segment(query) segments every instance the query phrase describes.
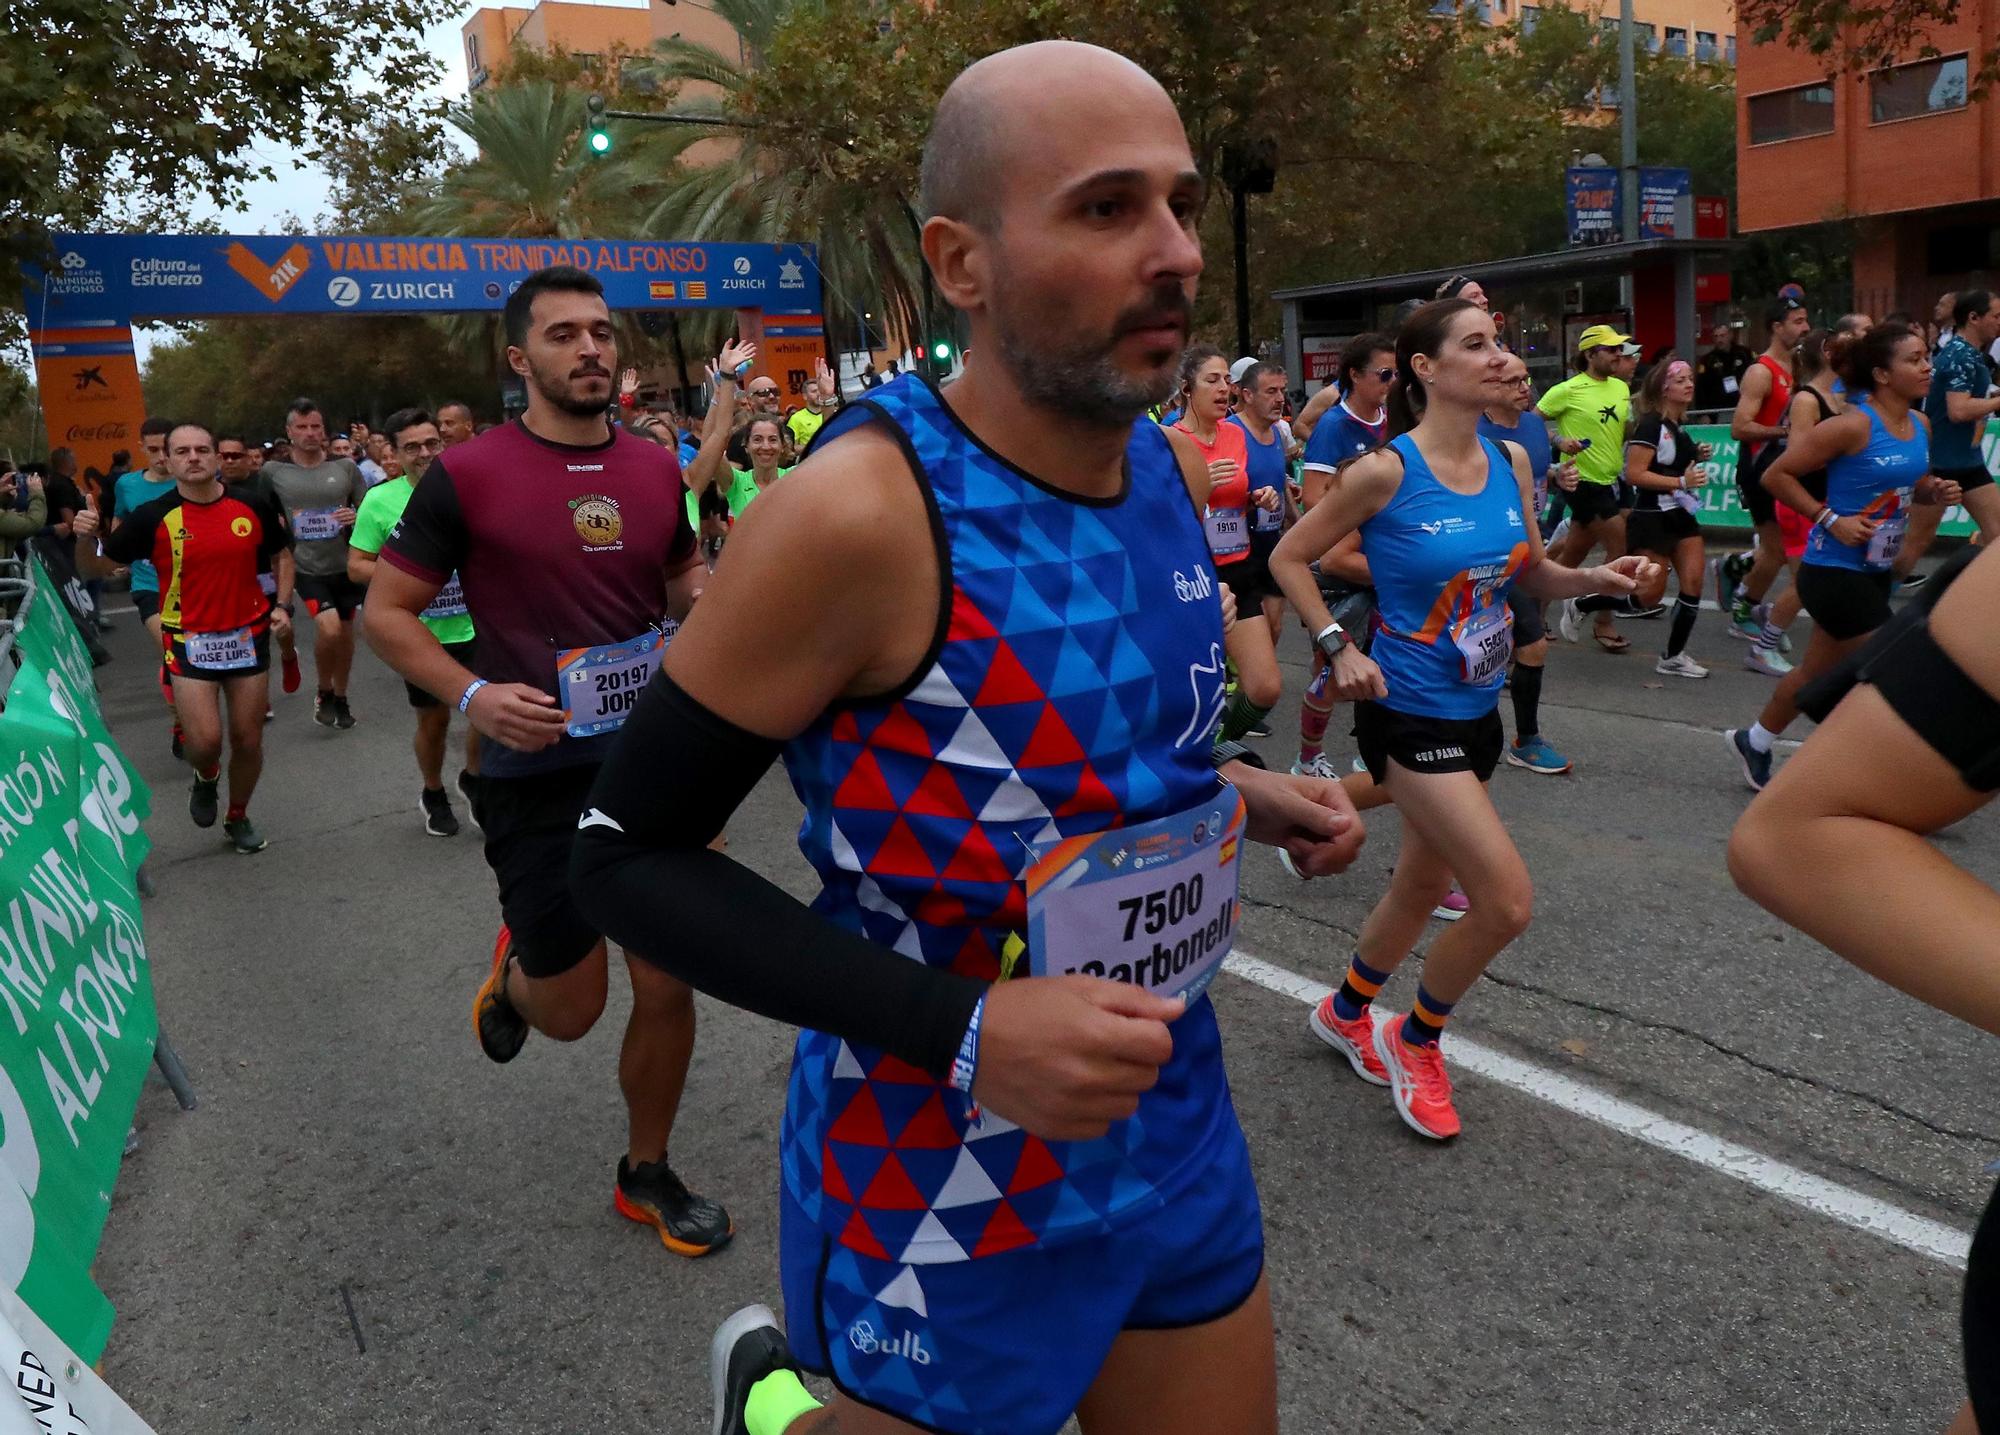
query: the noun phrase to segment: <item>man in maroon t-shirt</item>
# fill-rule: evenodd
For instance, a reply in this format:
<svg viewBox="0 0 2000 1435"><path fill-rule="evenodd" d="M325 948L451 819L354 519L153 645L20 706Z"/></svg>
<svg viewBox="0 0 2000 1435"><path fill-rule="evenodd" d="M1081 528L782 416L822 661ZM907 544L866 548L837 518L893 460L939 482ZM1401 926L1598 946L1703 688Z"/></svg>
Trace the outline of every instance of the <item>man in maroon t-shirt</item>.
<svg viewBox="0 0 2000 1435"><path fill-rule="evenodd" d="M503 919L491 973L474 1000L474 1024L483 1051L497 1063L513 1059L531 1028L562 1041L583 1037L603 1012L607 981L606 943L577 910L568 888L569 852L605 749L648 680L706 570L686 521L683 484L675 455L612 426L607 417L618 353L599 281L577 269L557 265L524 279L505 307L509 363L528 383L525 416L454 447L435 460L384 544L364 612L370 643L407 681L458 707L488 739L475 797L488 861L498 877ZM627 952L634 1001L618 1069L629 1112L629 1148L618 1169L614 1203L621 1214L657 1227L668 1249L693 1257L725 1245L734 1228L719 1203L690 1194L667 1164L667 1147L694 1044L695 1013L687 985ZM456 571L476 630L473 672L448 654L419 617Z"/></svg>

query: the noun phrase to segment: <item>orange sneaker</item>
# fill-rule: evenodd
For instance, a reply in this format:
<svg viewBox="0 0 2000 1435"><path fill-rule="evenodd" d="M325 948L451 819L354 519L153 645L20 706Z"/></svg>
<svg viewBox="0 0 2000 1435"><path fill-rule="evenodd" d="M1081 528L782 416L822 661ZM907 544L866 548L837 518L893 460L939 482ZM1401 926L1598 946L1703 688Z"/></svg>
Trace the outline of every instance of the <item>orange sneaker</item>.
<svg viewBox="0 0 2000 1435"><path fill-rule="evenodd" d="M1334 1010L1334 996L1328 995L1316 1006L1309 1017L1309 1025L1314 1034L1346 1059L1358 1077L1372 1085L1387 1086L1391 1084L1389 1073L1375 1050L1373 1019L1367 1010L1355 1019L1343 1019Z"/></svg>
<svg viewBox="0 0 2000 1435"><path fill-rule="evenodd" d="M504 970L512 950L511 933L504 923L498 931L489 975L476 994L473 1009L473 1023L476 1039L489 1060L503 1064L512 1060L524 1044L530 1029L527 1022L504 994Z"/></svg>
<svg viewBox="0 0 2000 1435"><path fill-rule="evenodd" d="M614 1191L614 1207L625 1219L654 1227L668 1251L693 1259L724 1248L734 1236L733 1221L716 1200L692 1194L663 1159L633 1167L628 1158L620 1157Z"/></svg>
<svg viewBox="0 0 2000 1435"><path fill-rule="evenodd" d="M1374 1049L1389 1074L1392 1099L1400 1117L1416 1132L1435 1140L1447 1140L1460 1134L1461 1123L1452 1101L1452 1085L1437 1043L1415 1046L1402 1040L1402 1029L1408 1015L1400 1015L1375 1028Z"/></svg>

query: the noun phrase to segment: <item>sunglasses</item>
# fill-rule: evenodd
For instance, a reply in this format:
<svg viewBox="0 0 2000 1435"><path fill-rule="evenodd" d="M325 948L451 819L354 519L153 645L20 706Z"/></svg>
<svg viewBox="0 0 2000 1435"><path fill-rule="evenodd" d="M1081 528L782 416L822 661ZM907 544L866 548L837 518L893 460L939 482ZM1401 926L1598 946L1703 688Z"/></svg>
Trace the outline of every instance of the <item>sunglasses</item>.
<svg viewBox="0 0 2000 1435"><path fill-rule="evenodd" d="M1396 377L1396 370L1392 367L1384 367L1370 371L1377 380L1384 382L1391 382Z"/></svg>
<svg viewBox="0 0 2000 1435"><path fill-rule="evenodd" d="M752 396L761 397L776 397L780 391L775 387L752 387L749 391Z"/></svg>

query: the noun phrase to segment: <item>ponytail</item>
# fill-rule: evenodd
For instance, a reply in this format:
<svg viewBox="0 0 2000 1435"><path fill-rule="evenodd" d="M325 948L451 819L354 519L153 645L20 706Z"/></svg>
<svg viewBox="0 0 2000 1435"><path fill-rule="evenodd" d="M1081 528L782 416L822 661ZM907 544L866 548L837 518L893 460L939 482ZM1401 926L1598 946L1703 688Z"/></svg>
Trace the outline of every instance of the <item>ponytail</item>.
<svg viewBox="0 0 2000 1435"><path fill-rule="evenodd" d="M1408 432L1415 428L1422 418L1424 407L1424 396L1421 383L1407 373L1399 356L1398 376L1391 386L1386 399L1386 434L1392 438Z"/></svg>
<svg viewBox="0 0 2000 1435"><path fill-rule="evenodd" d="M1915 330L1906 325L1885 322L1861 332L1836 334L1827 344L1827 357L1848 390L1854 393L1871 392L1877 384L1874 375L1877 369L1887 369L1893 364L1897 348L1906 340L1917 336Z"/></svg>

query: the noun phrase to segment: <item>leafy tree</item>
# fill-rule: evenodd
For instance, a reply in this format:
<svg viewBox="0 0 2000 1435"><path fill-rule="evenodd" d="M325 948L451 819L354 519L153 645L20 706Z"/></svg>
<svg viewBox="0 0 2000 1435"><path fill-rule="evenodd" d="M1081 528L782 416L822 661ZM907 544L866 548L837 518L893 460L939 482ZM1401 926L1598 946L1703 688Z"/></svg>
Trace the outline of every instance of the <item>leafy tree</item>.
<svg viewBox="0 0 2000 1435"><path fill-rule="evenodd" d="M1939 29L1956 24L1965 8L1961 0L1740 0L1737 14L1757 44L1782 42L1832 60L1847 70L1875 68L1915 56L1933 56L1939 53L1931 38ZM2000 42L1989 33L1985 52L1973 55L1974 94L1982 94L2000 72Z"/></svg>
<svg viewBox="0 0 2000 1435"><path fill-rule="evenodd" d="M270 174L251 146L275 143L308 149L359 126L379 102L367 80L377 80L392 93L415 91L429 76L433 65L419 38L426 26L456 11L450 0L0 0L0 241L0 261L8 272L22 260L44 256L49 229L114 226L143 216L152 225L172 225L203 198L227 209L249 179Z"/></svg>
<svg viewBox="0 0 2000 1435"><path fill-rule="evenodd" d="M468 346L433 322L414 316L298 315L236 318L189 327L176 341L154 347L142 374L151 412L197 416L220 427L240 429L255 440L281 433L285 406L301 393L311 395L337 424L354 414L379 421L406 403L434 405L453 399L472 403L479 412L497 417L495 362L485 345Z"/></svg>

